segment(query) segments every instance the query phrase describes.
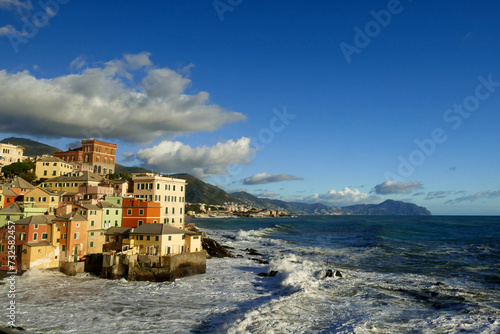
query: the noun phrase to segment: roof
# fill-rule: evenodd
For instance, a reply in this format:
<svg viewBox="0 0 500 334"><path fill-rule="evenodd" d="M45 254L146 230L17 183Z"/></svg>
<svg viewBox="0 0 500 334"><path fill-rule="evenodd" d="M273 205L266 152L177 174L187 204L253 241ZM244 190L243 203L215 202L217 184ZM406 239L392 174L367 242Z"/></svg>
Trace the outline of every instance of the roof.
<svg viewBox="0 0 500 334"><path fill-rule="evenodd" d="M17 202L14 203L0 210L1 213L20 213L24 211L22 205Z"/></svg>
<svg viewBox="0 0 500 334"><path fill-rule="evenodd" d="M54 218L54 221L68 221L72 220L79 221L87 221L87 219L78 213L74 212L70 212L70 213L57 217Z"/></svg>
<svg viewBox="0 0 500 334"><path fill-rule="evenodd" d="M110 227L105 234L106 235L119 235L128 234L132 228L128 227Z"/></svg>
<svg viewBox="0 0 500 334"><path fill-rule="evenodd" d="M10 187L4 187L3 194L4 196L9 197L18 197L19 195L15 193L15 192L10 189Z"/></svg>
<svg viewBox="0 0 500 334"><path fill-rule="evenodd" d="M34 242L28 242L24 244L25 246L32 247L39 247L50 246L55 247L50 242L46 241L38 241Z"/></svg>
<svg viewBox="0 0 500 334"><path fill-rule="evenodd" d="M164 224L159 224L145 223L138 227L133 229L134 230L129 233L134 235L139 234L150 234L154 235L167 234L186 234L187 231L177 228Z"/></svg>
<svg viewBox="0 0 500 334"><path fill-rule="evenodd" d="M35 160L35 162L59 162L63 163L68 164L67 162L57 157L51 156L43 156Z"/></svg>
<svg viewBox="0 0 500 334"><path fill-rule="evenodd" d="M51 215L34 215L36 216L32 216L21 219L15 222L16 225L24 225L43 224L52 224L52 222L55 218L55 216Z"/></svg>
<svg viewBox="0 0 500 334"><path fill-rule="evenodd" d="M76 204L79 206L84 208L88 210L103 210L100 207L94 204Z"/></svg>
<svg viewBox="0 0 500 334"><path fill-rule="evenodd" d="M121 208L113 204L106 201L102 201L98 203L97 206L101 208L114 208L118 209Z"/></svg>
<svg viewBox="0 0 500 334"><path fill-rule="evenodd" d="M61 182L82 181L88 181L101 182L104 178L101 176L97 174L87 171L83 171L85 172L80 172L75 174L75 173L70 174L67 176L60 176L53 178L48 179L44 182Z"/></svg>
<svg viewBox="0 0 500 334"><path fill-rule="evenodd" d="M22 178L21 177L17 177L13 179L10 185L11 187L18 188L22 188L33 189L36 187Z"/></svg>

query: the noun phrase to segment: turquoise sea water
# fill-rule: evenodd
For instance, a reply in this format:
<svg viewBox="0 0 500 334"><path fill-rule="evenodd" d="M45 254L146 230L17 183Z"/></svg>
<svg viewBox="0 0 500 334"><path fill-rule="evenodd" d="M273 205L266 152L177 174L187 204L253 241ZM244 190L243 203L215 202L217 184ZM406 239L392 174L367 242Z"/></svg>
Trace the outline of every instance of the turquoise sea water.
<svg viewBox="0 0 500 334"><path fill-rule="evenodd" d="M100 279L87 274L68 277L56 272L31 270L16 279L16 324L35 333L121 333L359 333L500 333L500 217L405 217L301 216L294 218L243 219L193 219L197 227L227 247L239 258L207 259L207 274L178 279L175 283L132 282ZM0 305L8 305L8 284L0 285ZM325 277L328 269L339 271L342 277ZM275 277L262 277L257 274L278 271ZM248 248L256 249L261 255L248 255Z"/></svg>

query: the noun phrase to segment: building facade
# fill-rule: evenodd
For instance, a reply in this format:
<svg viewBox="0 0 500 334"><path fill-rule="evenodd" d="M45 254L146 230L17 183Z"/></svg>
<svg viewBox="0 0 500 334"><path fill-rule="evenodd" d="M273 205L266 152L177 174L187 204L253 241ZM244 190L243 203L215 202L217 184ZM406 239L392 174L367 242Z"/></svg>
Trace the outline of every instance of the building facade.
<svg viewBox="0 0 500 334"><path fill-rule="evenodd" d="M131 227L135 228L142 225L147 223L158 224L160 223L161 206L160 203L154 202L148 202L144 200L133 198L124 198L122 208L123 208L122 221L122 227Z"/></svg>
<svg viewBox="0 0 500 334"><path fill-rule="evenodd" d="M94 139L81 140L82 147L77 148L62 152L55 152L54 156L60 158L68 163L80 163L92 165L93 172L102 175L111 174L115 172L116 152L117 145Z"/></svg>
<svg viewBox="0 0 500 334"><path fill-rule="evenodd" d="M52 178L65 175L71 173L73 170L73 166L70 164L59 158L55 157L44 156L35 160L35 173L38 179L44 179Z"/></svg>
<svg viewBox="0 0 500 334"><path fill-rule="evenodd" d="M24 158L23 156L25 148L21 146L15 145L10 144L0 143L0 169L5 166L9 165L16 162L22 162Z"/></svg>
<svg viewBox="0 0 500 334"><path fill-rule="evenodd" d="M168 224L174 227L184 228L185 218L185 201L186 181L182 179L178 179L166 176L149 173L143 173L141 174L132 174L133 188L132 192L135 198L142 199L147 201L160 203L161 209L160 222L164 224Z"/></svg>

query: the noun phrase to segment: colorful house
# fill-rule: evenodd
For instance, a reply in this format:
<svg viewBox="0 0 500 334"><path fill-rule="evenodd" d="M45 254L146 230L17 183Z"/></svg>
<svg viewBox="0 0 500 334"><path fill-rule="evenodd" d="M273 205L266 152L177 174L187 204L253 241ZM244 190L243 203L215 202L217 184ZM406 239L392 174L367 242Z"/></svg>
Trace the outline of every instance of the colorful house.
<svg viewBox="0 0 500 334"><path fill-rule="evenodd" d="M54 216L46 215L37 215L24 218L14 222L15 229L16 263L17 269L22 270L26 270L32 268L52 268L57 267L54 263L59 260L57 250L58 231L57 226L52 225ZM10 233L9 225L6 225L0 229L1 238L0 243L0 270L9 270L8 254L9 238ZM36 250L26 248L34 245L36 246ZM29 243L31 244L25 247Z"/></svg>
<svg viewBox="0 0 500 334"><path fill-rule="evenodd" d="M60 204L61 198L59 194L53 192L49 189L37 187L32 190L28 192L24 195L24 203L34 203L35 207L42 208L46 209L49 214L53 214Z"/></svg>
<svg viewBox="0 0 500 334"><path fill-rule="evenodd" d="M47 210L43 208L36 208L33 203L16 202L0 210L0 226L6 225L8 221L16 221L24 218L29 217L36 215L41 215L46 214Z"/></svg>
<svg viewBox="0 0 500 334"><path fill-rule="evenodd" d="M44 182L39 186L43 188L47 188L55 192L62 192L75 193L80 192L79 188L83 186L83 193L86 193L87 186L98 186L100 182L102 182L104 178L102 176L89 172L74 172L70 174L65 176L61 176L49 179Z"/></svg>
<svg viewBox="0 0 500 334"><path fill-rule="evenodd" d="M102 209L102 222L101 229L107 229L111 227L121 227L122 223L122 216L123 212L122 208L111 203L107 201L101 201L96 205Z"/></svg>
<svg viewBox="0 0 500 334"><path fill-rule="evenodd" d="M132 198L123 198L123 206L122 227L131 227L135 228L142 225L147 223L156 224L160 223L161 209L161 204L156 202L147 202L143 200Z"/></svg>
<svg viewBox="0 0 500 334"><path fill-rule="evenodd" d="M65 175L71 173L73 170L73 166L59 158L51 156L43 156L36 159L35 162L35 173L38 179L45 179L52 178Z"/></svg>
<svg viewBox="0 0 500 334"><path fill-rule="evenodd" d="M184 230L165 224L144 224L136 228L135 228L130 231L130 248L136 248L139 254L156 255L160 255L160 256L190 252L194 252L201 251L201 234Z"/></svg>
<svg viewBox="0 0 500 334"><path fill-rule="evenodd" d="M76 212L70 212L70 213L54 218L53 222L57 224L60 228L61 235L60 240L60 261L72 262L76 262L83 259L83 258L87 253L87 229L88 221L83 216Z"/></svg>

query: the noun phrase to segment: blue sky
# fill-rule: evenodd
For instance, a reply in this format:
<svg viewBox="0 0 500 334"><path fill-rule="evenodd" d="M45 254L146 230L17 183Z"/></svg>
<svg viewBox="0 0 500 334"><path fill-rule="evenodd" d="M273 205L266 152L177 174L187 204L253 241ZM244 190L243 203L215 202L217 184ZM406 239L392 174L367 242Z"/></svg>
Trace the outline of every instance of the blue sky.
<svg viewBox="0 0 500 334"><path fill-rule="evenodd" d="M109 1L92 3L72 0L34 1L0 0L0 137L17 136L32 138L65 149L86 136L118 143L118 161L126 165L141 165L159 172L188 172L229 191L244 190L263 197L339 206L366 203L379 203L386 199L403 200L427 207L434 214L500 214L499 129L500 114L500 3L493 1L331 1L308 1L272 2L241 0L201 1Z"/></svg>

